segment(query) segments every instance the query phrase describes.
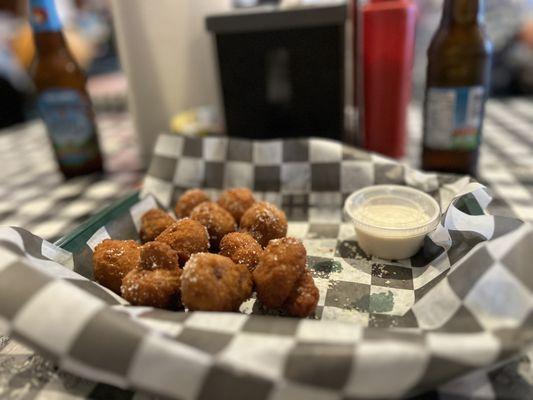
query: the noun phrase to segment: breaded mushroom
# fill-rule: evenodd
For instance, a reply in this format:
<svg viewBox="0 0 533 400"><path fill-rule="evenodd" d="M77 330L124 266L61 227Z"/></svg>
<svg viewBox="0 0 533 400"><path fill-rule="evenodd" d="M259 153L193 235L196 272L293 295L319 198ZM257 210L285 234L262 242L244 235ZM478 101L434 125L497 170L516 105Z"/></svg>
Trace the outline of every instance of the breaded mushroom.
<svg viewBox="0 0 533 400"><path fill-rule="evenodd" d="M180 294L181 279L182 271L179 265L179 260L178 253L165 243L159 242L149 242L141 247L140 252L140 260L139 267L129 272L124 278L121 287L121 296L133 305L146 306L168 309L176 309L181 305Z"/></svg>
<svg viewBox="0 0 533 400"><path fill-rule="evenodd" d="M204 311L237 311L240 305L252 295L252 280L250 272L244 265L236 264L230 259L221 255L206 253L193 254L183 269L181 289L183 303L189 310Z"/></svg>
<svg viewBox="0 0 533 400"><path fill-rule="evenodd" d="M140 252L138 243L132 240L117 240L107 239L96 246L93 255L93 273L95 280L103 286L120 295L120 288L122 280L127 273L137 267L140 259Z"/></svg>
<svg viewBox="0 0 533 400"><path fill-rule="evenodd" d="M283 305L283 309L285 309L289 315L296 317L307 317L313 314L316 308L319 298L319 290L315 285L314 280L311 274L308 270L305 270L296 283L293 289Z"/></svg>
<svg viewBox="0 0 533 400"><path fill-rule="evenodd" d="M142 215L141 219L140 238L142 243L146 243L154 240L160 234L170 225L175 222L175 219L173 218L162 209L155 208L151 209Z"/></svg>
<svg viewBox="0 0 533 400"><path fill-rule="evenodd" d="M220 243L220 254L232 259L235 263L245 265L251 273L255 268L260 256L264 250L262 248L258 243L248 232L232 232L223 237Z"/></svg>
<svg viewBox="0 0 533 400"><path fill-rule="evenodd" d="M266 202L257 202L248 209L241 218L240 225L241 230L249 232L263 247L267 246L270 240L284 237L286 235L288 226L285 213L273 204Z"/></svg>
<svg viewBox="0 0 533 400"><path fill-rule="evenodd" d="M158 269L167 269L171 270L176 268L180 268L179 257L178 252L171 248L168 244L162 242L154 241L144 244L140 249L140 254L139 269L151 270Z"/></svg>
<svg viewBox="0 0 533 400"><path fill-rule="evenodd" d="M218 204L229 212L234 218L237 223L239 223L243 214L244 214L246 210L252 206L256 201L253 195L252 191L246 188L233 188L224 191L218 200Z"/></svg>
<svg viewBox="0 0 533 400"><path fill-rule="evenodd" d="M209 247L209 236L206 228L198 222L189 218L184 218L175 222L159 235L155 240L167 244L178 253L181 266L189 259L191 255L195 253L208 251Z"/></svg>
<svg viewBox="0 0 533 400"><path fill-rule="evenodd" d="M259 262L252 274L255 284L258 298L265 307L273 309L280 309L288 298L306 267L306 251L301 241L294 238L288 237L271 241L259 258Z"/></svg>
<svg viewBox="0 0 533 400"><path fill-rule="evenodd" d="M211 200L208 196L203 190L199 189L189 189L180 197L175 205L174 211L177 218L182 218L189 217L192 210L197 206L202 203Z"/></svg>
<svg viewBox="0 0 533 400"><path fill-rule="evenodd" d="M229 212L224 209L216 203L212 202L204 202L193 209L191 213L190 218L197 221L207 228L210 239L211 250L216 252L218 250L220 241L225 234L232 232L234 232L237 228L236 222Z"/></svg>

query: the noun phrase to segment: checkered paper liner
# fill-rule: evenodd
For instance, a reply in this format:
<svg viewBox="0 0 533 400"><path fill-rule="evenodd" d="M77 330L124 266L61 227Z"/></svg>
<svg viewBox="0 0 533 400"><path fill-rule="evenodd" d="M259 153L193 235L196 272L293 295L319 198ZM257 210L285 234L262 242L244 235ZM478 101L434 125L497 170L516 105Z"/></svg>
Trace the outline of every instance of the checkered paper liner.
<svg viewBox="0 0 533 400"><path fill-rule="evenodd" d="M11 334L56 361L60 368L93 380L183 399L239 398L276 399L401 397L426 391L474 369L485 368L519 353L532 340L533 276L528 270L533 235L532 227L519 221L491 216L483 212L491 198L483 187L467 177L457 178L424 174L384 158L321 139L258 142L223 138L196 139L164 135L159 138L140 202L99 229L83 247L71 254L19 228L0 229L0 322ZM103 238L136 238L141 213L158 204L167 207L188 187L202 187L215 196L225 187L244 186L254 189L258 198L273 201L284 208L290 221L288 234L302 238L309 253L308 265L320 290L319 306L314 319L301 319L264 315L265 311L251 299L239 313L170 312L127 305L125 301L91 281L91 251ZM405 184L427 191L439 200L444 213L439 227L426 239L423 249L411 259L391 262L369 258L357 248L352 226L343 216L340 208L347 195L358 188L381 183Z"/></svg>

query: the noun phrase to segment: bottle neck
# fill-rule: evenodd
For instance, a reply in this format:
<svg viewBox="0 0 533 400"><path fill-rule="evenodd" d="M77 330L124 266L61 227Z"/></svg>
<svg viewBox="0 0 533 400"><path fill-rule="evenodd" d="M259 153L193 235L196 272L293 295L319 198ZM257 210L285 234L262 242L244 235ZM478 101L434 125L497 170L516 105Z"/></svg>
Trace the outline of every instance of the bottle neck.
<svg viewBox="0 0 533 400"><path fill-rule="evenodd" d="M43 55L67 50L67 46L63 35L61 31L51 31L49 32L34 32L33 36L35 45L35 50L39 55Z"/></svg>
<svg viewBox="0 0 533 400"><path fill-rule="evenodd" d="M455 25L474 25L478 24L480 25L484 23L484 0L445 0L442 17L441 24L448 26Z"/></svg>
<svg viewBox="0 0 533 400"><path fill-rule="evenodd" d="M63 27L55 5L54 0L30 0L29 5L29 16L31 25L34 33L53 32L61 32Z"/></svg>
<svg viewBox="0 0 533 400"><path fill-rule="evenodd" d="M40 55L61 51L67 47L62 32L62 24L54 2L54 0L29 0L29 16L32 28L36 51Z"/></svg>

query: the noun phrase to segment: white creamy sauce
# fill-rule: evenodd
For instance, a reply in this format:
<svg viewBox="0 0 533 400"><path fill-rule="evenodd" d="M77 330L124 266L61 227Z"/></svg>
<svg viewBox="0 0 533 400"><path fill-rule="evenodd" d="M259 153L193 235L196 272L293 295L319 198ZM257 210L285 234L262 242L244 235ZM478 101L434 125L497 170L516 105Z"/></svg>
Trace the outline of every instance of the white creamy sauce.
<svg viewBox="0 0 533 400"><path fill-rule="evenodd" d="M413 256L420 248L426 235L435 228L438 223L439 209L438 203L428 195L415 189L396 185L378 185L361 189L349 196L345 202L346 213L351 217L354 223L358 245L366 254L385 259L403 259Z"/></svg>
<svg viewBox="0 0 533 400"><path fill-rule="evenodd" d="M367 204L357 210L357 216L362 222L380 227L389 228L403 228L416 227L429 221L430 217L424 212L417 208L400 205Z"/></svg>
<svg viewBox="0 0 533 400"><path fill-rule="evenodd" d="M421 233L417 232L417 228L429 222L430 218L424 211L415 206L411 206L392 204L367 204L360 207L356 213L359 220L366 225L361 225L356 229L357 239L360 246L367 254L374 255L386 259L402 259L412 256L420 247L423 241L426 232Z"/></svg>

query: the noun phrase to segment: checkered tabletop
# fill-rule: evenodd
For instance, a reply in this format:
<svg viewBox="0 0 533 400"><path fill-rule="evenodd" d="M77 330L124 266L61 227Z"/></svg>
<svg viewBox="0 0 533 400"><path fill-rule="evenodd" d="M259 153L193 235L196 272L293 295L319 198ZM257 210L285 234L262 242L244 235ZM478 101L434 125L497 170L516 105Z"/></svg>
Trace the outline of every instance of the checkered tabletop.
<svg viewBox="0 0 533 400"><path fill-rule="evenodd" d="M81 379L55 368L54 363L97 381L101 379L122 387L134 384L149 391L156 381L163 394L181 393L184 398L212 398L226 388L239 387L241 398L275 399L314 398L349 399L374 394L397 395L417 382L442 381L442 375L488 364L525 339L500 329L502 323L510 329L530 318L532 281L522 270L523 254L511 251L512 246L499 244L499 237L512 230L517 247L532 233L513 222L478 213L490 199L480 186L466 179L460 180L424 175L352 149L346 153L327 142L271 142L262 146L236 141L221 154L224 140L176 140L170 137L160 141L144 189L158 198L146 197L126 214L102 227L80 252L64 253L22 230L0 233L0 241L12 241L27 252L37 266L52 269L51 259L72 269L62 268L56 273L82 291L73 291L72 286L48 281L14 258L0 265L0 293L10 291L9 279L22 279L26 284L11 295L14 300L7 317L16 316L15 329L49 358L42 359L16 341L0 337L0 397L75 398L145 398L149 396ZM283 206L291 222L288 234L303 238L309 255L309 264L322 295L315 318L336 323L330 332L321 332L316 322L275 317L271 321L253 317L260 312L251 300L240 314L228 315L225 324L201 314L187 315L121 307L123 301L93 285L89 257L95 244L106 237L134 237L141 212L158 202L169 206L185 187L204 186L214 195L224 186L250 186L265 199ZM94 178L71 181L49 190L58 183L50 153L32 167L13 155L6 181L10 190L0 189L1 224L18 225L48 240L64 233L101 205L119 196L138 179L132 138L127 116L100 118L104 148L113 128L124 133L120 154L127 154L114 171L132 169L124 174L116 173L104 181ZM425 245L423 254L400 262L376 262L362 255L353 238L353 227L343 219L340 207L347 194L365 182L401 182L429 191L445 206L458 194L466 200L453 206L440 227ZM495 198L488 207L489 213L533 220L531 193L533 178L530 156L533 146L527 135L529 100L489 103L480 173ZM458 378L429 395L444 398L529 398L533 393L529 360L524 358ZM37 313L44 301L53 303L58 295L69 299L71 309L82 310L60 332L42 325ZM29 152L43 152L45 140L40 124L33 124L18 132L0 136L0 148L23 148ZM357 334L344 322L373 327L391 327L415 329L384 340L379 331L366 330ZM498 307L497 294L489 290L493 282L507 285L509 307L487 315L484 308ZM417 159L420 129L411 128L408 162ZM379 356L390 352L405 362L393 370ZM117 346L125 350L118 360L98 360ZM488 245L478 246L452 273L445 272L476 245L489 239ZM410 126L420 126L420 110L410 109ZM49 336L32 337L33 328L48 329ZM251 373L243 375L228 373L227 364ZM33 171L33 179L17 180L21 171ZM371 376L363 367L369 362L379 368ZM190 360L187 370L175 364L175 359ZM464 346L464 359L457 359L457 346ZM316 366L320 358L321 370L306 371L306 365ZM157 331L171 338L170 343L152 334ZM441 329L422 338L422 333L441 325ZM98 337L104 330L110 334L105 344ZM61 222L46 224L50 214ZM110 317L117 331L109 331ZM446 299L435 309L435 299ZM103 346L93 354L86 350ZM393 381L383 386L380 379ZM18 204L8 209L7 202Z"/></svg>
<svg viewBox="0 0 533 400"><path fill-rule="evenodd" d="M65 181L58 171L56 162L43 125L39 120L12 129L0 131L0 159L2 163L2 175L0 179L0 225L21 226L50 241L54 241L67 233L97 211L135 188L140 182L142 175L132 124L127 114L109 114L100 115L98 123L107 172L107 176L85 176Z"/></svg>

